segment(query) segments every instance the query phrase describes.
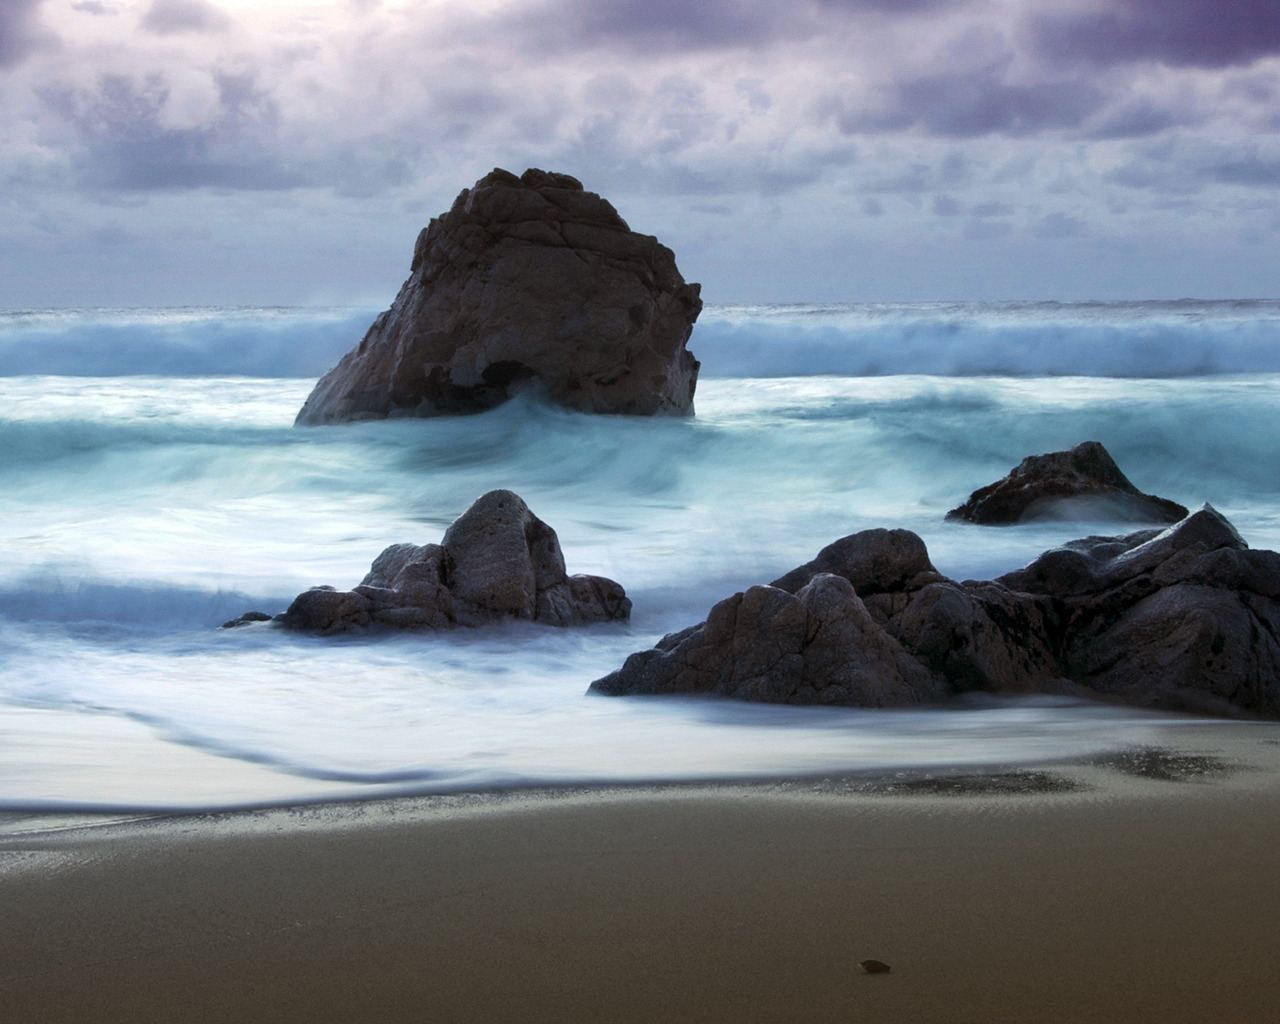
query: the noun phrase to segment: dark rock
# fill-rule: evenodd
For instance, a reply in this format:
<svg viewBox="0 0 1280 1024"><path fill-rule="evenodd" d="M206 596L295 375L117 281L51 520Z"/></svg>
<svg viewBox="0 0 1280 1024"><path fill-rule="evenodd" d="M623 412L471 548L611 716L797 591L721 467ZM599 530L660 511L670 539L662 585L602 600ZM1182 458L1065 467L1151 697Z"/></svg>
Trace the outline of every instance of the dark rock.
<svg viewBox="0 0 1280 1024"><path fill-rule="evenodd" d="M1101 443L1089 440L1069 450L1028 457L1001 480L974 491L965 503L947 513L947 519L961 519L983 525L1008 525L1040 519L1065 518L1164 523L1175 523L1187 515L1187 508L1174 502L1140 492L1124 475Z"/></svg>
<svg viewBox="0 0 1280 1024"><path fill-rule="evenodd" d="M489 611L526 619L534 618L538 591L565 579L565 565L555 532L533 514L514 492L498 490L485 494L451 525L443 538L443 575L456 598Z"/></svg>
<svg viewBox="0 0 1280 1024"><path fill-rule="evenodd" d="M306 425L395 416L427 416L480 411L498 404L521 388L534 387L557 404L585 412L690 415L699 364L685 347L702 305L698 285L684 283L671 251L653 237L632 232L610 204L570 176L531 169L519 177L497 169L460 194L449 211L433 221L418 236L410 275L390 309L377 317L362 341L319 381L296 419Z"/></svg>
<svg viewBox="0 0 1280 1024"><path fill-rule="evenodd" d="M886 629L930 668L946 677L951 692L981 691L994 692L1068 692L1072 687L1064 680L1051 646L1045 608L1028 595L1022 595L994 583L958 583L946 580L927 586L914 595L901 614L889 619Z"/></svg>
<svg viewBox="0 0 1280 1024"><path fill-rule="evenodd" d="M631 603L621 585L607 578L588 575L573 575L538 591L534 617L537 621L559 626L570 626L602 621L624 620L629 617Z"/></svg>
<svg viewBox="0 0 1280 1024"><path fill-rule="evenodd" d="M236 618L223 623L222 628L237 628L255 623L271 621L273 617L265 613L258 611L249 611Z"/></svg>
<svg viewBox="0 0 1280 1024"><path fill-rule="evenodd" d="M1280 716L1280 640L1238 593L1212 587L1178 584L1158 590L1129 607L1105 630L1072 643L1068 650L1069 669L1099 693L1113 695L1128 704L1212 714L1234 714L1238 709ZM1270 617L1274 625L1280 606L1271 600Z"/></svg>
<svg viewBox="0 0 1280 1024"><path fill-rule="evenodd" d="M791 571L770 585L795 593L817 573L831 573L847 579L862 598L880 592L901 590L912 580L922 574L936 573L929 559L925 545L918 535L908 530L871 529L843 538L823 548L813 560Z"/></svg>
<svg viewBox="0 0 1280 1024"><path fill-rule="evenodd" d="M768 587L754 587L717 604L704 623L665 637L655 648L631 655L621 669L591 684L593 690L609 694L707 692L753 700L880 706L915 703L973 690L1000 693L1046 693L1094 696L1146 707L1214 714L1280 716L1280 553L1250 550L1227 520L1207 505L1168 529L1083 539L1045 553L1027 566L996 580L955 582L935 573L921 539L904 531L868 531L845 538ZM838 575L811 572L814 566L840 567Z"/></svg>
<svg viewBox="0 0 1280 1024"><path fill-rule="evenodd" d="M363 581L350 592L319 586L299 595L280 619L285 628L329 634L375 625L399 629L444 629L459 625L473 626L511 616L563 627L628 618L631 604L620 584L602 577L566 575L564 559L554 530L535 516L520 497L507 490L486 493L449 527L442 544L388 546L375 560Z"/></svg>
<svg viewBox="0 0 1280 1024"><path fill-rule="evenodd" d="M796 595L774 586L755 586L713 606L706 623L664 638L655 649L631 655L622 669L592 684L592 689L606 693L662 693L709 692L746 700L812 704L854 704L866 706L888 706L940 699L946 691L942 681L907 653L898 642L878 627L846 578L824 573L813 577Z"/></svg>
<svg viewBox="0 0 1280 1024"><path fill-rule="evenodd" d="M370 613L371 602L361 594L347 591L339 591L330 586L317 586L297 596L286 611L281 621L286 628L297 630L330 634L369 625L372 620Z"/></svg>

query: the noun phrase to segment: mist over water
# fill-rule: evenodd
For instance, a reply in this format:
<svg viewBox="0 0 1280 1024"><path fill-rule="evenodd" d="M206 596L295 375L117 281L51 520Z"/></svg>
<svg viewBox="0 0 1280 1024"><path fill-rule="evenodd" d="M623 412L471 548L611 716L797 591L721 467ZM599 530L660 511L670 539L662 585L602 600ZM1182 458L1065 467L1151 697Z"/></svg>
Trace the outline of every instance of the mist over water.
<svg viewBox="0 0 1280 1024"><path fill-rule="evenodd" d="M989 578L1025 563L1046 548L1087 533L1123 533L1130 527L1084 522L993 530L943 522L944 512L1030 454L1101 440L1138 487L1195 506L1207 500L1229 516L1253 547L1280 547L1280 366L1276 303L1106 306L772 307L710 310L690 345L705 365L692 420L589 417L519 399L482 415L295 430L290 424L314 381L364 330L367 312L242 311L129 314L21 314L0 326L0 806L196 806L541 782L717 777L1010 760L1081 753L1145 736L1159 719L1120 709L1036 699L907 712L765 707L702 699L613 699L583 696L588 684L667 632L701 620L713 602L807 560L831 540L869 526L905 526L924 536L936 567L955 578ZM220 631L218 624L252 607L275 614L308 585L353 586L388 543L433 541L483 491L510 487L559 533L570 572L603 573L622 582L635 603L632 622L567 631L520 623L455 633L312 638L263 627ZM12 361L40 330L47 357L101 340L97 377ZM942 367L968 345L972 364L1021 351L1019 371L984 377ZM214 358L218 332L237 333L252 372L234 372ZM1193 344L1204 344L1227 372L1186 376ZM1143 376L1114 376L1118 351L1151 360ZM901 365L872 372L859 361L877 347ZM147 351L177 345L183 357L157 363ZM1048 322L1060 333L1035 345L1025 341ZM303 378L283 372L308 360L323 364ZM1051 376L1050 355L1079 375ZM807 357L826 351L836 370Z"/></svg>

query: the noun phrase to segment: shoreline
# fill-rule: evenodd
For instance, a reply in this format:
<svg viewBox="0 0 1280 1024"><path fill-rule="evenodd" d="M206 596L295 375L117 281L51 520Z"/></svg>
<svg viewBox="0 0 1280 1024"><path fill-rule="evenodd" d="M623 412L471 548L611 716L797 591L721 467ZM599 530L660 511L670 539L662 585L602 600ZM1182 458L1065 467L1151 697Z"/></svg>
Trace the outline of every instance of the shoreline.
<svg viewBox="0 0 1280 1024"><path fill-rule="evenodd" d="M909 762L853 768L805 769L645 778L615 778L515 781L491 784L458 782L432 789L370 784L364 793L317 790L314 794L177 804L99 801L32 800L0 806L0 841L9 836L109 826L134 822L218 818L309 809L410 806L436 807L457 802L568 798L581 794L623 797L628 794L671 794L722 789L795 792L824 790L865 794L926 792L935 787L941 793L1032 793L1036 787L1018 784L1015 777L1028 778L1056 771L1068 773L1113 762L1135 752L1180 751L1189 746L1184 737L1208 733L1207 743L1221 747L1249 745L1249 730L1273 731L1280 746L1280 720L1236 719L1154 713L1151 722L1143 724L1144 739L1119 738L1091 753L1033 759L1012 757L997 761ZM1208 764L1202 773L1217 774L1217 769ZM1115 765L1120 774L1135 774Z"/></svg>
<svg viewBox="0 0 1280 1024"><path fill-rule="evenodd" d="M1165 734L1168 744L1085 761L964 770L645 786L579 786L307 805L211 814L174 815L0 835L0 1002L23 1021L227 1020L656 1021L1255 1021L1272 1020L1280 986L1272 968L1280 943L1273 917L1280 901L1274 821L1280 820L1280 723L1204 723ZM856 965L869 957L890 963L888 975L866 976Z"/></svg>

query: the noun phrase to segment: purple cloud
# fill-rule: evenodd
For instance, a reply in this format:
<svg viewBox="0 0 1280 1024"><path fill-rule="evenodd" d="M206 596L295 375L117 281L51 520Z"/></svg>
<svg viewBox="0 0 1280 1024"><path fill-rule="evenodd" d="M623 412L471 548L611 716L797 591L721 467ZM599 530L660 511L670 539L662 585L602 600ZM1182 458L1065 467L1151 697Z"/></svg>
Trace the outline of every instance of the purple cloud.
<svg viewBox="0 0 1280 1024"><path fill-rule="evenodd" d="M1280 159L1272 158L1263 158L1255 153L1238 159L1225 160L1212 164L1205 168L1205 176L1218 183L1265 188L1275 188L1280 186Z"/></svg>
<svg viewBox="0 0 1280 1024"><path fill-rule="evenodd" d="M224 31L231 23L231 19L224 11L205 0L155 0L141 19L142 28L154 34L163 35Z"/></svg>
<svg viewBox="0 0 1280 1024"><path fill-rule="evenodd" d="M269 99L256 90L250 77L218 75L219 115L211 124L188 128L172 128L162 125L162 113L171 95L164 77L152 74L140 82L124 76L103 75L95 92L87 95L66 92L46 94L45 101L77 129L84 145L80 174L89 187L109 191L178 190L209 186L253 191L292 188L306 183L298 171L285 168L262 149L256 128L272 128L276 113Z"/></svg>
<svg viewBox="0 0 1280 1024"><path fill-rule="evenodd" d="M1032 227L1031 232L1036 237L1048 240L1056 240L1070 238L1079 236L1085 232L1085 224L1079 219L1060 212L1056 212L1040 218Z"/></svg>
<svg viewBox="0 0 1280 1024"><path fill-rule="evenodd" d="M937 136L969 138L992 134L1029 135L1044 130L1076 127L1105 104L1105 96L1096 86L1080 80L1016 83L1004 81L998 66L961 73L941 73L900 82L891 87L892 100L887 110L874 113L847 111L838 120L841 130L849 134L917 125Z"/></svg>
<svg viewBox="0 0 1280 1024"><path fill-rule="evenodd" d="M37 23L36 12L43 0L0 0L0 68L16 65L40 45L47 35Z"/></svg>
<svg viewBox="0 0 1280 1024"><path fill-rule="evenodd" d="M519 27L545 44L571 48L585 44L610 44L643 51L673 51L761 46L777 39L812 36L823 31L824 16L840 18L867 13L894 16L910 16L948 7L962 6L971 0L801 0L782 5L770 0L549 0L516 20Z"/></svg>
<svg viewBox="0 0 1280 1024"><path fill-rule="evenodd" d="M786 33L794 20L792 12L762 0L704 0L695 4L682 0L552 0L519 16L517 25L542 44L556 48L575 48L582 45L619 44L641 51L703 49L759 44Z"/></svg>
<svg viewBox="0 0 1280 1024"><path fill-rule="evenodd" d="M1134 138L1151 135L1170 127L1189 123L1191 119L1186 115L1180 116L1172 110L1159 107L1146 99L1125 104L1106 114L1089 129L1088 136L1097 139L1111 139Z"/></svg>
<svg viewBox="0 0 1280 1024"><path fill-rule="evenodd" d="M1153 61L1173 66L1220 67L1249 64L1263 56L1280 52L1280 5L1273 0L1111 0L1111 9L1074 15L1040 17L1033 21L1033 38L1039 51L1054 58L1097 64L1114 64Z"/></svg>

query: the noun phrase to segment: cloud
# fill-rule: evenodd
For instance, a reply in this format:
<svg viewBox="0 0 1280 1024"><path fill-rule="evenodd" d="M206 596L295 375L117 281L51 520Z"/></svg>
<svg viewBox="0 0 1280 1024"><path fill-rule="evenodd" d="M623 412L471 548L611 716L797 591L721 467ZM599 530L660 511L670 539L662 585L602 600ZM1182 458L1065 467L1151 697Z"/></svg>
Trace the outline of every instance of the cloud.
<svg viewBox="0 0 1280 1024"><path fill-rule="evenodd" d="M897 15L906 15L931 12L944 8L964 6L968 0L817 0L817 5L821 8L860 12L869 11Z"/></svg>
<svg viewBox="0 0 1280 1024"><path fill-rule="evenodd" d="M1089 128L1087 134L1093 139L1115 139L1134 138L1151 135L1177 125L1190 123L1193 119L1188 114L1180 114L1166 107L1158 106L1148 98L1131 102L1126 102L1116 109L1108 111Z"/></svg>
<svg viewBox="0 0 1280 1024"><path fill-rule="evenodd" d="M867 14L882 18L909 18L967 4L971 0L796 0L785 5L769 0L546 0L506 23L549 47L570 49L585 45L607 45L645 52L673 52L762 46L782 39L811 37L824 32L831 22L843 23Z"/></svg>
<svg viewBox="0 0 1280 1024"><path fill-rule="evenodd" d="M966 222L961 236L968 241L987 241L996 240L1007 237L1014 230L1007 221L976 218Z"/></svg>
<svg viewBox="0 0 1280 1024"><path fill-rule="evenodd" d="M799 20L795 8L762 0L700 0L694 4L684 0L553 0L530 9L515 19L515 27L550 48L575 48L584 45L614 44L641 51L703 49L758 45L796 31Z"/></svg>
<svg viewBox="0 0 1280 1024"><path fill-rule="evenodd" d="M935 164L914 161L897 173L869 181L866 186L868 191L885 194L897 194L916 196L924 192L950 190L968 184L971 176L969 164L961 154L953 152L942 158Z"/></svg>
<svg viewBox="0 0 1280 1024"><path fill-rule="evenodd" d="M1257 153L1239 158L1221 160L1211 163L1203 169L1203 175L1216 183L1265 188L1280 188L1280 158L1262 158Z"/></svg>
<svg viewBox="0 0 1280 1024"><path fill-rule="evenodd" d="M1005 216L1012 214L1015 210L1010 204L991 201L977 204L970 209L971 216L982 218Z"/></svg>
<svg viewBox="0 0 1280 1024"><path fill-rule="evenodd" d="M1211 68L1249 64L1264 56L1280 53L1280 5L1273 0L1112 0L1106 9L1077 14L1036 17L1031 23L1035 45L1041 53L1057 59L1104 65L1152 61L1175 67L1189 66Z"/></svg>
<svg viewBox="0 0 1280 1024"><path fill-rule="evenodd" d="M23 61L27 56L47 43L52 35L37 21L37 10L43 0L0 0L0 68L11 67Z"/></svg>
<svg viewBox="0 0 1280 1024"><path fill-rule="evenodd" d="M1081 236L1086 230L1083 222L1079 219L1060 212L1056 212L1041 218L1031 226L1031 232L1035 237L1048 240L1057 240Z"/></svg>
<svg viewBox="0 0 1280 1024"><path fill-rule="evenodd" d="M363 253L444 208L459 189L495 165L566 170L617 202L638 227L685 245L691 259L728 261L750 273L748 239L780 232L796 252L824 253L823 241L856 226L863 244L907 248L970 242L989 254L1022 248L1065 260L1083 233L1094 251L1129 237L1227 237L1280 207L1280 60L1215 69L1118 56L1140 52L1137 42L1102 50L1098 61L1070 55L1093 14L1155 24L1157 7L1143 0L726 0L443 0L431 3L231 4L225 0L0 0L0 44L45 24L61 38L61 52L0 73L0 195L16 232L39 210L62 222L79 215L90 226L128 207L131 236L119 248L138 252L155 232L225 222L226 238L257 232L265 239L303 209L326 253L367 229ZM1175 22L1195 5L1169 0Z"/></svg>
<svg viewBox="0 0 1280 1024"><path fill-rule="evenodd" d="M218 87L218 111L211 123L193 127L169 127L163 119L172 92L164 76L153 73L140 80L121 75L103 75L93 93L51 92L45 97L78 131L84 148L78 160L81 180L91 189L113 191L162 191L209 187L256 191L293 188L306 183L304 174L279 162L260 138L274 127L276 112L273 102L255 87L252 76L215 75Z"/></svg>
<svg viewBox="0 0 1280 1024"><path fill-rule="evenodd" d="M890 102L879 110L847 111L838 116L838 126L847 134L919 127L934 135L956 138L971 138L993 134L1024 136L1051 129L1076 128L1107 102L1102 90L1087 81L1074 79L1052 81L1008 82L1003 73L1008 61L1000 61L995 65L964 72L947 72L910 78L887 87Z"/></svg>
<svg viewBox="0 0 1280 1024"><path fill-rule="evenodd" d="M153 0L152 4L141 19L141 25L146 31L159 35L220 32L231 26L231 19L224 11L205 0Z"/></svg>

